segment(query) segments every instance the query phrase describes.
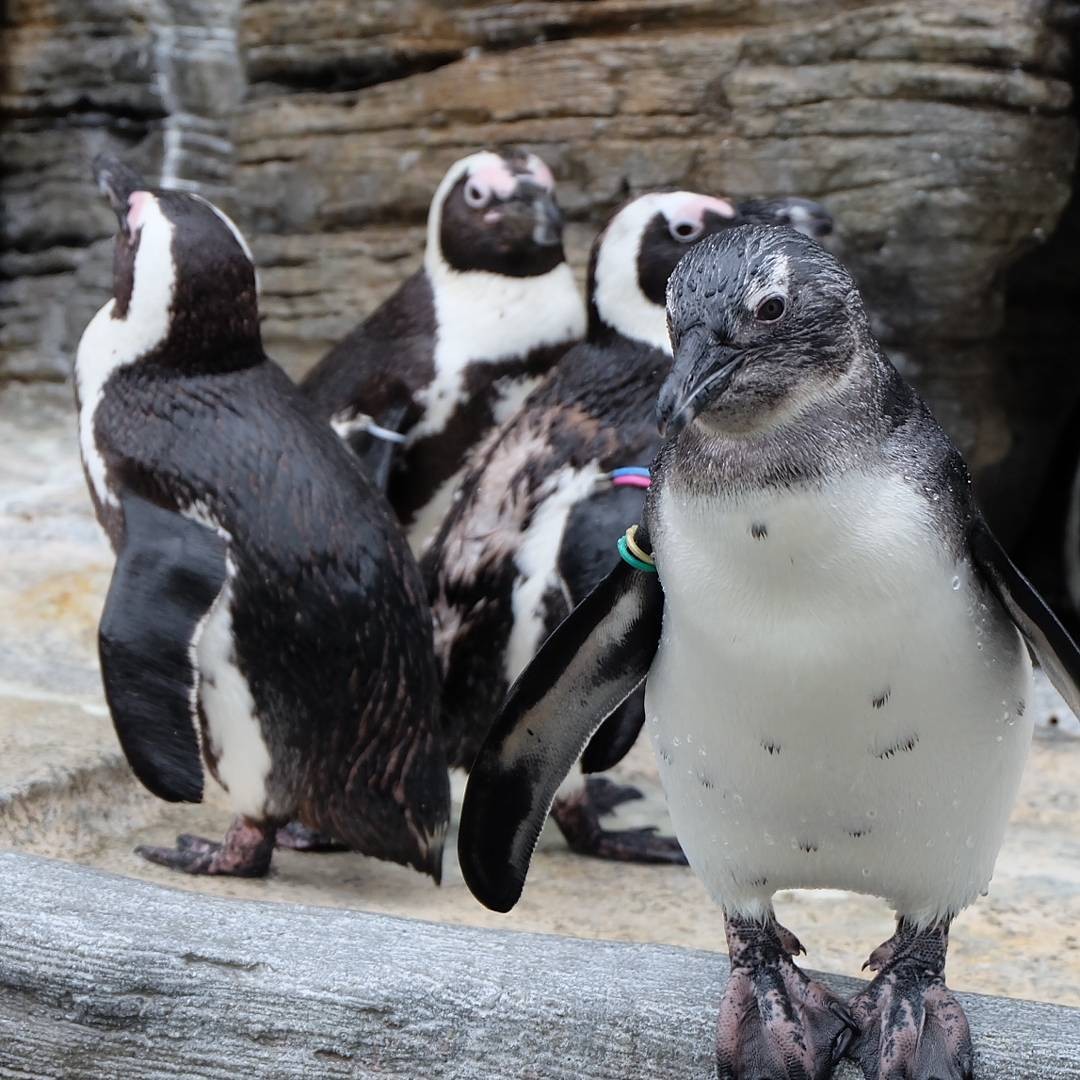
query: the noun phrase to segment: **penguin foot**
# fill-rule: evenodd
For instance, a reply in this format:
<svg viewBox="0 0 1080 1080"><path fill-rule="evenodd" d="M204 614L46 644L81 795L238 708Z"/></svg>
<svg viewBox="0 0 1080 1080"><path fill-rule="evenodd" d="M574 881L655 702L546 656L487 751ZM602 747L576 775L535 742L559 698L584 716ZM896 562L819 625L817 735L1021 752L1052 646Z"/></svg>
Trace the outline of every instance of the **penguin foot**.
<svg viewBox="0 0 1080 1080"><path fill-rule="evenodd" d="M134 852L148 861L190 874L224 875L246 877L262 877L268 873L278 828L277 824L260 823L239 815L231 824L222 843L189 834L178 835L176 847L138 846Z"/></svg>
<svg viewBox="0 0 1080 1080"><path fill-rule="evenodd" d="M626 802L644 798L641 790L631 785L619 784L604 776L587 776L585 782L588 800L598 816L603 816L611 813L619 806Z"/></svg>
<svg viewBox="0 0 1080 1080"><path fill-rule="evenodd" d="M948 939L948 923L920 930L901 919L894 937L873 952L866 965L878 973L868 987L851 1001L851 1008L861 1031L851 1049L851 1056L859 1063L867 1080L973 1080L973 1055L969 1026L962 1007L945 984L944 970Z"/></svg>
<svg viewBox="0 0 1080 1080"><path fill-rule="evenodd" d="M732 970L720 1004L717 1031L717 1075L720 1080L826 1080L844 1055L858 1028L846 1005L822 984L810 979L793 961L792 955L804 951L797 938L771 918L765 923L728 915L726 929Z"/></svg>
<svg viewBox="0 0 1080 1080"><path fill-rule="evenodd" d="M277 830L276 847L304 852L315 853L340 852L349 850L348 846L338 841L329 834L310 828L299 821L294 820Z"/></svg>
<svg viewBox="0 0 1080 1080"><path fill-rule="evenodd" d="M659 835L653 826L621 830L605 830L600 823L601 814L609 812L622 802L642 796L635 788L616 784L601 778L590 778L586 785L573 794L555 799L550 813L574 853L605 859L643 863L686 865L687 859L675 837ZM599 796L599 806L593 797L594 790Z"/></svg>

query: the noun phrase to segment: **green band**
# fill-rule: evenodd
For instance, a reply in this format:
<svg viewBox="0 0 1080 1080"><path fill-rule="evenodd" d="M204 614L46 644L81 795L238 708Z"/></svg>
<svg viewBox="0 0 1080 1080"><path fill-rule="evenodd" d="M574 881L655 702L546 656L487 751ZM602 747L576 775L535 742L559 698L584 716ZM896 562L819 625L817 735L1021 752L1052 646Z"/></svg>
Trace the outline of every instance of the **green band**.
<svg viewBox="0 0 1080 1080"><path fill-rule="evenodd" d="M625 535L619 537L617 544L618 551L621 558L629 565L635 569L648 573L656 573L656 567L639 559L628 550L627 543Z"/></svg>

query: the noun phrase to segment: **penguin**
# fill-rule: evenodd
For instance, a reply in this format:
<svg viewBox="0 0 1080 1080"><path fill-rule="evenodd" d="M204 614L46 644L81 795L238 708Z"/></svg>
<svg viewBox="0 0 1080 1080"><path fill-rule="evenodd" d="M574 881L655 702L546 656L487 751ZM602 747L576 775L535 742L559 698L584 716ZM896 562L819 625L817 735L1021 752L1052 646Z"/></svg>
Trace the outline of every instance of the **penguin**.
<svg viewBox="0 0 1080 1080"><path fill-rule="evenodd" d="M571 348L509 421L474 455L455 502L421 562L433 611L438 658L443 677L443 721L451 764L469 768L509 686L564 617L605 576L610 560L610 538L624 521L640 517L647 471L659 443L654 421L655 401L672 362L664 303L668 276L687 251L706 236L746 221L789 222L795 214L802 225L820 236L831 231L831 217L821 205L802 199L755 200L738 203L685 191L643 194L617 210L595 242L590 259L587 290L589 319L586 341ZM639 792L595 778L568 786L554 804L552 815L573 851L601 857L639 861L684 861L677 842L644 830L606 831L598 816ZM581 767L588 774L613 766L633 744L644 720L642 697L638 692L611 717L586 751Z"/></svg>
<svg viewBox="0 0 1080 1080"><path fill-rule="evenodd" d="M385 488L415 551L420 551L435 531L456 490L468 453L491 429L514 412L545 371L585 332L585 306L563 251L561 214L555 200L553 174L538 155L515 148L501 153L485 150L456 161L443 177L430 206L423 268L326 355L301 382L304 392L365 463L373 479Z"/></svg>
<svg viewBox="0 0 1080 1080"><path fill-rule="evenodd" d="M95 176L118 216L112 297L93 318L77 346L75 381L82 458L96 512L117 556L99 627L99 650L105 695L121 746L137 778L155 795L169 801L200 802L207 771L227 790L235 817L222 842L182 835L175 846L137 849L147 860L192 874L259 876L268 873L278 827L293 818L366 854L409 865L439 881L449 812L449 778L438 728L437 685L429 612L419 570L384 499L368 482L359 464L279 367L262 351L254 269L249 248L230 218L196 194L152 189L115 158L95 160Z"/></svg>
<svg viewBox="0 0 1080 1080"><path fill-rule="evenodd" d="M642 519L618 541L621 561L548 640L512 689L470 775L458 847L469 888L488 906L507 911L519 897L535 840L558 787L596 727L644 680L647 721L676 832L693 868L724 912L731 964L717 1028L717 1075L747 1080L827 1077L842 1054L857 1060L866 1078L971 1079L973 1052L967 1019L944 977L950 921L987 889L1032 735L1030 648L1074 713L1080 708L1080 652L1063 627L997 542L976 505L966 464L917 394L896 372L873 336L859 292L847 270L815 242L790 229L746 225L708 237L678 265L668 286L667 306L674 361L658 396L657 420L664 435ZM778 888L842 888L885 897L897 909L897 932L869 955L873 980L846 1003L795 966L799 940L776 921L771 898Z"/></svg>

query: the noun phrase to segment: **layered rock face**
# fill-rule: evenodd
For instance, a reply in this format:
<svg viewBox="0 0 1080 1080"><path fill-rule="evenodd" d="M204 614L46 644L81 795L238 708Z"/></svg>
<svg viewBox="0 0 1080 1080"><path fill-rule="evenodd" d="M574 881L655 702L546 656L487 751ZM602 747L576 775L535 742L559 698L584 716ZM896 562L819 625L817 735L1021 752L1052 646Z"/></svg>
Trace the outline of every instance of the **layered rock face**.
<svg viewBox="0 0 1080 1080"><path fill-rule="evenodd" d="M5 138L16 150L2 183L9 210L3 236L3 363L7 371L61 371L87 312L103 295L94 245L109 231L108 214L93 201L80 154L97 137L128 147L173 178L209 182L250 234L261 266L266 345L295 374L311 363L419 263L427 201L447 164L480 145L523 142L548 159L559 179L559 199L571 218L569 255L579 268L596 225L628 195L669 184L732 196L794 193L824 200L839 221L834 248L854 269L891 356L925 393L982 478L982 497L999 528L1015 536L1027 520L1066 419L1080 395L1080 365L1068 362L1079 317L1065 285L1047 289L1047 250L1067 262L1069 246L1054 237L1072 188L1078 136L1073 100L1072 6L1041 0L907 0L893 3L787 0L529 0L519 3L352 2L347 0L158 1L154 22L134 0L14 0L3 98ZM233 55L235 32L246 67L246 98L241 105ZM169 158L163 140L172 133L184 151Z"/></svg>
<svg viewBox="0 0 1080 1080"><path fill-rule="evenodd" d="M244 89L236 32L240 0L9 0L0 6L0 364L0 377L66 378L76 343L91 315L111 295L111 242L116 222L90 178L89 160L104 149L120 153L155 182L204 189L214 198L228 193L232 171L231 121Z"/></svg>

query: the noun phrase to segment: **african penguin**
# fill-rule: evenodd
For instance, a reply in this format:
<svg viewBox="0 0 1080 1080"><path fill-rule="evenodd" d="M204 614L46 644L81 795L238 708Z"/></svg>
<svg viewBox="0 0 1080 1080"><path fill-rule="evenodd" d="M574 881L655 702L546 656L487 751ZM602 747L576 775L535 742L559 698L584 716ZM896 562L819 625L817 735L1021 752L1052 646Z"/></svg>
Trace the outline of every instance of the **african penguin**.
<svg viewBox="0 0 1080 1080"><path fill-rule="evenodd" d="M142 848L146 859L191 873L257 875L267 873L278 827L293 818L362 852L413 866L438 880L449 809L448 773L437 725L437 676L422 578L384 499L367 481L357 461L261 347L253 263L243 238L224 214L195 194L152 190L118 161L104 157L95 163L96 176L120 220L114 255L114 297L94 317L79 342L75 371L81 450L92 499L118 557L98 632L104 690L121 744L136 775L154 794L171 801L200 801L204 766L227 789L236 817L222 844L183 835L175 848Z"/></svg>
<svg viewBox="0 0 1080 1080"><path fill-rule="evenodd" d="M659 443L654 420L656 397L672 362L664 304L668 276L690 247L712 233L750 220L785 221L794 208L819 236L830 230L832 220L821 205L800 199L757 200L736 204L692 192L644 194L618 209L593 245L588 282L589 323L586 341L572 348L519 409L475 455L463 479L461 492L421 562L433 610L437 654L443 674L443 720L451 763L469 767L509 686L561 620L604 576L610 564L611 539L625 522L640 517L644 491L610 478L622 467L649 464ZM605 857L665 861L683 859L672 839L641 831L604 831L599 824L596 794L606 803L638 794L633 788L574 783L557 798L552 814L574 851ZM611 718L587 750L582 767L591 774L612 766L632 745L644 720L642 695L637 693Z"/></svg>
<svg viewBox="0 0 1080 1080"><path fill-rule="evenodd" d="M721 1002L717 1042L718 1074L730 1078L827 1077L841 1054L850 1053L869 1078L971 1078L973 1054L967 1020L943 977L950 921L987 889L1031 738L1031 648L1074 711L1080 708L1080 653L1057 619L996 542L974 502L967 467L924 404L881 353L850 274L817 244L789 229L745 226L708 237L679 264L668 286L668 315L675 360L658 398L658 424L667 437L657 458L643 520L619 546L634 542L639 570L622 560L546 643L512 690L470 775L458 847L467 882L485 904L506 911L519 897L533 847L551 801L593 730L645 679L647 717L676 832L694 869L724 911L733 971ZM898 911L897 933L869 956L874 980L846 1005L794 965L799 942L775 920L771 898L777 889L839 887L886 897Z"/></svg>
<svg viewBox="0 0 1080 1080"><path fill-rule="evenodd" d="M386 491L417 552L433 534L456 491L467 454L494 426L513 413L544 372L585 332L585 308L562 247L562 218L555 201L552 172L536 154L513 150L502 153L483 151L458 160L444 176L431 203L423 268L318 363L301 383L305 393L366 464L370 474Z"/></svg>

